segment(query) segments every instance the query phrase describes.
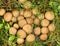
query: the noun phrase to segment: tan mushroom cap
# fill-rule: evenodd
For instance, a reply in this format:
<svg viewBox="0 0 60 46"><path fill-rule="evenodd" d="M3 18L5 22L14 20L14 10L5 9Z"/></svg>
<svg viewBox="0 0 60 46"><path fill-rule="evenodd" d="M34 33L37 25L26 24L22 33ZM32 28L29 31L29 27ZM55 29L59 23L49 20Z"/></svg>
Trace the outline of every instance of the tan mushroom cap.
<svg viewBox="0 0 60 46"><path fill-rule="evenodd" d="M22 16L18 16L17 20L18 18L18 22L19 21L25 18Z"/></svg>
<svg viewBox="0 0 60 46"><path fill-rule="evenodd" d="M35 40L35 36L33 34L29 34L26 38L26 41L29 42L33 42Z"/></svg>
<svg viewBox="0 0 60 46"><path fill-rule="evenodd" d="M24 43L24 39L18 38L17 40L17 44L23 44Z"/></svg>
<svg viewBox="0 0 60 46"><path fill-rule="evenodd" d="M32 9L32 12L35 16L38 12L38 7L36 7Z"/></svg>
<svg viewBox="0 0 60 46"><path fill-rule="evenodd" d="M20 35L20 38L25 38L26 36L26 32L25 31L20 29L21 30L18 30L17 34Z"/></svg>
<svg viewBox="0 0 60 46"><path fill-rule="evenodd" d="M23 26L23 30L28 34L32 33L32 26L28 24L27 24Z"/></svg>
<svg viewBox="0 0 60 46"><path fill-rule="evenodd" d="M28 9L31 8L32 4L30 1L26 1L24 4L24 8Z"/></svg>
<svg viewBox="0 0 60 46"><path fill-rule="evenodd" d="M35 19L35 15L32 15L31 18L34 19Z"/></svg>
<svg viewBox="0 0 60 46"><path fill-rule="evenodd" d="M23 3L28 0L18 0L19 3Z"/></svg>
<svg viewBox="0 0 60 46"><path fill-rule="evenodd" d="M14 17L18 17L19 15L19 11L17 10L13 10L12 13Z"/></svg>
<svg viewBox="0 0 60 46"><path fill-rule="evenodd" d="M16 23L12 26L17 29L19 28L19 25Z"/></svg>
<svg viewBox="0 0 60 46"><path fill-rule="evenodd" d="M12 22L16 22L17 20L17 18L16 17L12 17Z"/></svg>
<svg viewBox="0 0 60 46"><path fill-rule="evenodd" d="M14 27L11 27L9 30L9 34L15 35L17 31Z"/></svg>
<svg viewBox="0 0 60 46"><path fill-rule="evenodd" d="M49 32L49 31L47 27L42 27L41 29L41 33L45 34Z"/></svg>
<svg viewBox="0 0 60 46"><path fill-rule="evenodd" d="M49 31L55 31L56 27L55 24L50 24L48 27Z"/></svg>
<svg viewBox="0 0 60 46"><path fill-rule="evenodd" d="M26 20L25 19L21 19L23 20L18 21L19 26L22 27L27 24Z"/></svg>
<svg viewBox="0 0 60 46"><path fill-rule="evenodd" d="M31 17L32 13L30 10L25 10L24 15L24 17Z"/></svg>
<svg viewBox="0 0 60 46"><path fill-rule="evenodd" d="M33 19L31 18L26 18L27 23L29 24L33 24Z"/></svg>
<svg viewBox="0 0 60 46"><path fill-rule="evenodd" d="M46 19L43 19L41 22L41 26L48 26L50 22Z"/></svg>
<svg viewBox="0 0 60 46"><path fill-rule="evenodd" d="M38 18L41 20L44 19L44 14L43 13L39 15L38 14Z"/></svg>
<svg viewBox="0 0 60 46"><path fill-rule="evenodd" d="M34 31L35 35L40 35L41 31L40 27L36 27L35 29L34 27Z"/></svg>
<svg viewBox="0 0 60 46"><path fill-rule="evenodd" d="M34 24L39 25L40 24L40 20L37 18L34 19Z"/></svg>
<svg viewBox="0 0 60 46"><path fill-rule="evenodd" d="M5 9L0 9L0 16L3 16L5 13L6 12Z"/></svg>
<svg viewBox="0 0 60 46"><path fill-rule="evenodd" d="M12 17L12 13L8 12L6 12L4 16L4 20L7 22L11 21Z"/></svg>
<svg viewBox="0 0 60 46"><path fill-rule="evenodd" d="M48 37L47 34L41 34L40 36L40 40L47 40Z"/></svg>
<svg viewBox="0 0 60 46"><path fill-rule="evenodd" d="M24 10L20 10L20 15L24 16L22 15L24 15Z"/></svg>
<svg viewBox="0 0 60 46"><path fill-rule="evenodd" d="M51 11L47 11L45 14L45 18L49 20L53 20L55 17L53 12Z"/></svg>

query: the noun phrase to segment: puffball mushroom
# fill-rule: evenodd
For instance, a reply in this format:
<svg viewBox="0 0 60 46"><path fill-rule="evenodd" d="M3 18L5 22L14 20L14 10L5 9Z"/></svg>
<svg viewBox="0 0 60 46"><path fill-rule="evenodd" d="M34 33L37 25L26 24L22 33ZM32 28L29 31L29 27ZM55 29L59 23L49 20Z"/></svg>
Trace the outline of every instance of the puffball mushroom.
<svg viewBox="0 0 60 46"><path fill-rule="evenodd" d="M18 21L19 26L22 27L27 24L26 20L25 19L21 19L23 20Z"/></svg>
<svg viewBox="0 0 60 46"><path fill-rule="evenodd" d="M53 20L55 18L54 14L55 13L51 11L47 11L45 14L45 18L49 20Z"/></svg>
<svg viewBox="0 0 60 46"><path fill-rule="evenodd" d="M24 4L24 8L27 9L31 8L32 4L30 1L26 1Z"/></svg>
<svg viewBox="0 0 60 46"><path fill-rule="evenodd" d="M31 17L32 13L30 10L25 10L24 15L24 17Z"/></svg>
<svg viewBox="0 0 60 46"><path fill-rule="evenodd" d="M16 23L12 26L17 29L19 28L19 25Z"/></svg>
<svg viewBox="0 0 60 46"><path fill-rule="evenodd" d="M41 26L48 26L50 22L46 19L43 19L41 22Z"/></svg>
<svg viewBox="0 0 60 46"><path fill-rule="evenodd" d="M17 10L13 10L12 13L14 17L18 17L19 15L19 11Z"/></svg>
<svg viewBox="0 0 60 46"><path fill-rule="evenodd" d="M24 39L21 38L17 38L17 44L23 44L24 43Z"/></svg>
<svg viewBox="0 0 60 46"><path fill-rule="evenodd" d="M33 19L31 18L26 18L27 23L32 25L33 23Z"/></svg>
<svg viewBox="0 0 60 46"><path fill-rule="evenodd" d="M17 21L17 18L16 17L12 17L12 20L10 21L15 22Z"/></svg>
<svg viewBox="0 0 60 46"><path fill-rule="evenodd" d="M51 23L48 27L49 31L55 31L56 26L54 25L56 24Z"/></svg>
<svg viewBox="0 0 60 46"><path fill-rule="evenodd" d="M11 21L12 17L12 13L8 12L6 12L4 16L4 20L7 22Z"/></svg>
<svg viewBox="0 0 60 46"><path fill-rule="evenodd" d="M23 30L28 34L32 33L32 26L28 24L27 24L23 26Z"/></svg>
<svg viewBox="0 0 60 46"><path fill-rule="evenodd" d="M24 16L22 15L24 15L24 10L20 10L20 15Z"/></svg>
<svg viewBox="0 0 60 46"><path fill-rule="evenodd" d="M43 13L39 15L38 14L38 18L41 20L44 19L44 14Z"/></svg>
<svg viewBox="0 0 60 46"><path fill-rule="evenodd" d="M18 22L19 21L25 18L22 16L18 16L17 20L18 18Z"/></svg>
<svg viewBox="0 0 60 46"><path fill-rule="evenodd" d="M34 19L34 24L39 25L40 24L40 20L37 18Z"/></svg>
<svg viewBox="0 0 60 46"><path fill-rule="evenodd" d="M41 29L41 33L46 34L49 32L48 28L46 27L42 27Z"/></svg>
<svg viewBox="0 0 60 46"><path fill-rule="evenodd" d="M31 18L34 19L35 19L35 15L32 15Z"/></svg>
<svg viewBox="0 0 60 46"><path fill-rule="evenodd" d="M5 13L6 12L5 9L0 9L0 16L3 16Z"/></svg>
<svg viewBox="0 0 60 46"><path fill-rule="evenodd" d="M40 27L36 27L35 29L34 27L34 34L36 35L40 35L41 31Z"/></svg>
<svg viewBox="0 0 60 46"><path fill-rule="evenodd" d="M20 29L21 30L18 30L17 34L20 35L20 38L25 38L26 36L26 32L25 31Z"/></svg>
<svg viewBox="0 0 60 46"><path fill-rule="evenodd" d="M32 13L35 15L38 14L39 10L38 11L38 7L36 7L32 9Z"/></svg>
<svg viewBox="0 0 60 46"><path fill-rule="evenodd" d="M40 40L44 40L42 41L47 40L48 37L47 34L41 34L40 36Z"/></svg>
<svg viewBox="0 0 60 46"><path fill-rule="evenodd" d="M29 42L33 42L35 40L35 36L33 34L29 34L26 38L26 41Z"/></svg>
<svg viewBox="0 0 60 46"><path fill-rule="evenodd" d="M17 31L18 30L13 27L12 26L9 30L9 34L15 35Z"/></svg>
<svg viewBox="0 0 60 46"><path fill-rule="evenodd" d="M18 0L19 3L23 3L28 0Z"/></svg>

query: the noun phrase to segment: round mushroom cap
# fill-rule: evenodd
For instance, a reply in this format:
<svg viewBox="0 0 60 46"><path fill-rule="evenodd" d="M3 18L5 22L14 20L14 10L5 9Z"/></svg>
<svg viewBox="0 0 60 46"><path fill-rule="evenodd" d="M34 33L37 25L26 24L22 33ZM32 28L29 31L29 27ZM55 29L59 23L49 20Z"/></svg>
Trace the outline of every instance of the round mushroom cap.
<svg viewBox="0 0 60 46"><path fill-rule="evenodd" d="M38 18L41 20L44 19L44 14L43 13L39 15L38 14Z"/></svg>
<svg viewBox="0 0 60 46"><path fill-rule="evenodd" d="M47 34L41 34L40 36L40 40L44 40L42 41L47 40L48 37Z"/></svg>
<svg viewBox="0 0 60 46"><path fill-rule="evenodd" d="M24 39L20 38L17 39L17 44L23 44L24 43Z"/></svg>
<svg viewBox="0 0 60 46"><path fill-rule="evenodd" d="M31 18L26 18L27 23L32 25L33 23L33 19Z"/></svg>
<svg viewBox="0 0 60 46"><path fill-rule="evenodd" d="M38 14L39 10L38 11L38 7L36 7L32 9L32 13L35 15Z"/></svg>
<svg viewBox="0 0 60 46"><path fill-rule="evenodd" d="M45 18L49 20L53 20L55 17L53 12L51 11L49 11L45 13Z"/></svg>
<svg viewBox="0 0 60 46"><path fill-rule="evenodd" d="M39 25L40 24L40 20L37 18L34 19L34 24Z"/></svg>
<svg viewBox="0 0 60 46"><path fill-rule="evenodd" d="M49 32L48 28L46 27L42 27L41 29L41 33L46 34Z"/></svg>
<svg viewBox="0 0 60 46"><path fill-rule="evenodd" d="M27 24L26 20L25 19L21 19L23 20L18 21L19 26L22 27Z"/></svg>
<svg viewBox="0 0 60 46"><path fill-rule="evenodd" d="M13 10L12 13L14 17L18 17L19 15L19 11L17 10Z"/></svg>
<svg viewBox="0 0 60 46"><path fill-rule="evenodd" d="M32 26L28 24L27 24L23 26L23 30L28 34L32 33Z"/></svg>
<svg viewBox="0 0 60 46"><path fill-rule="evenodd" d="M20 15L23 16L24 14L24 10L20 10Z"/></svg>
<svg viewBox="0 0 60 46"><path fill-rule="evenodd" d="M25 10L24 15L24 17L31 17L32 13L30 10Z"/></svg>
<svg viewBox="0 0 60 46"><path fill-rule="evenodd" d="M18 30L17 34L20 35L20 38L25 38L26 36L26 35L25 31L20 29L21 30Z"/></svg>
<svg viewBox="0 0 60 46"><path fill-rule="evenodd" d="M17 20L17 18L16 17L12 17L12 22L16 22Z"/></svg>
<svg viewBox="0 0 60 46"><path fill-rule="evenodd" d="M17 31L14 27L11 27L9 30L9 34L15 35Z"/></svg>
<svg viewBox="0 0 60 46"><path fill-rule="evenodd" d="M6 12L5 9L0 9L0 16L3 16L5 13Z"/></svg>
<svg viewBox="0 0 60 46"><path fill-rule="evenodd" d="M30 1L26 1L24 4L24 8L27 9L31 8L32 4Z"/></svg>
<svg viewBox="0 0 60 46"><path fill-rule="evenodd" d="M17 29L19 28L19 25L16 23L12 26Z"/></svg>
<svg viewBox="0 0 60 46"><path fill-rule="evenodd" d="M50 24L48 27L49 31L55 31L56 27L55 24Z"/></svg>
<svg viewBox="0 0 60 46"><path fill-rule="evenodd" d="M11 21L12 17L12 13L8 12L6 14L5 12L4 19L7 23L8 22Z"/></svg>
<svg viewBox="0 0 60 46"><path fill-rule="evenodd" d="M23 3L28 0L18 0L19 3Z"/></svg>
<svg viewBox="0 0 60 46"><path fill-rule="evenodd" d="M48 26L50 22L46 19L43 19L41 22L41 26Z"/></svg>
<svg viewBox="0 0 60 46"><path fill-rule="evenodd" d="M34 19L35 19L35 15L32 15L31 18Z"/></svg>
<svg viewBox="0 0 60 46"><path fill-rule="evenodd" d="M25 18L22 16L18 16L17 20L18 18L18 22L19 21Z"/></svg>
<svg viewBox="0 0 60 46"><path fill-rule="evenodd" d="M35 40L35 36L33 34L29 34L26 38L26 41L29 42L33 42Z"/></svg>
<svg viewBox="0 0 60 46"><path fill-rule="evenodd" d="M40 35L41 32L40 27L36 27L35 29L34 27L34 31L35 35Z"/></svg>

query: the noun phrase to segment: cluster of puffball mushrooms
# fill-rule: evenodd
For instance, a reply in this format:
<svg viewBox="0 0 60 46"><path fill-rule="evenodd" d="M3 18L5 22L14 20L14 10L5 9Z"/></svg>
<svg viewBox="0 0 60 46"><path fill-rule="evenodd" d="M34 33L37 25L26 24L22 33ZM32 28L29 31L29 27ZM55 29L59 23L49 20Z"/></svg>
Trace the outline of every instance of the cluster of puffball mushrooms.
<svg viewBox="0 0 60 46"><path fill-rule="evenodd" d="M52 11L48 11L44 14L45 13L42 13L36 17L35 14L36 16L36 9L29 10L30 6L30 4L29 6L27 2L25 2L27 5L23 7L27 9L23 10L19 10L21 11L15 10L13 10L10 12L7 11L7 13L5 9L0 9L0 16L2 16L6 22L7 22L11 25L12 25L9 30L9 34L16 35L17 33L20 37L21 38L17 38L17 42L16 40L17 44L22 44L25 42L23 41L31 42L35 41L37 35L40 39L40 40L44 41L48 39L48 33L51 32L55 31L55 27L56 28L54 23L51 23L51 21L53 21L55 17L54 12ZM33 28L32 26L33 24L35 25L39 25L37 27ZM24 1L23 0L19 0L19 2L23 3ZM30 3L30 2L29 1L29 3Z"/></svg>

